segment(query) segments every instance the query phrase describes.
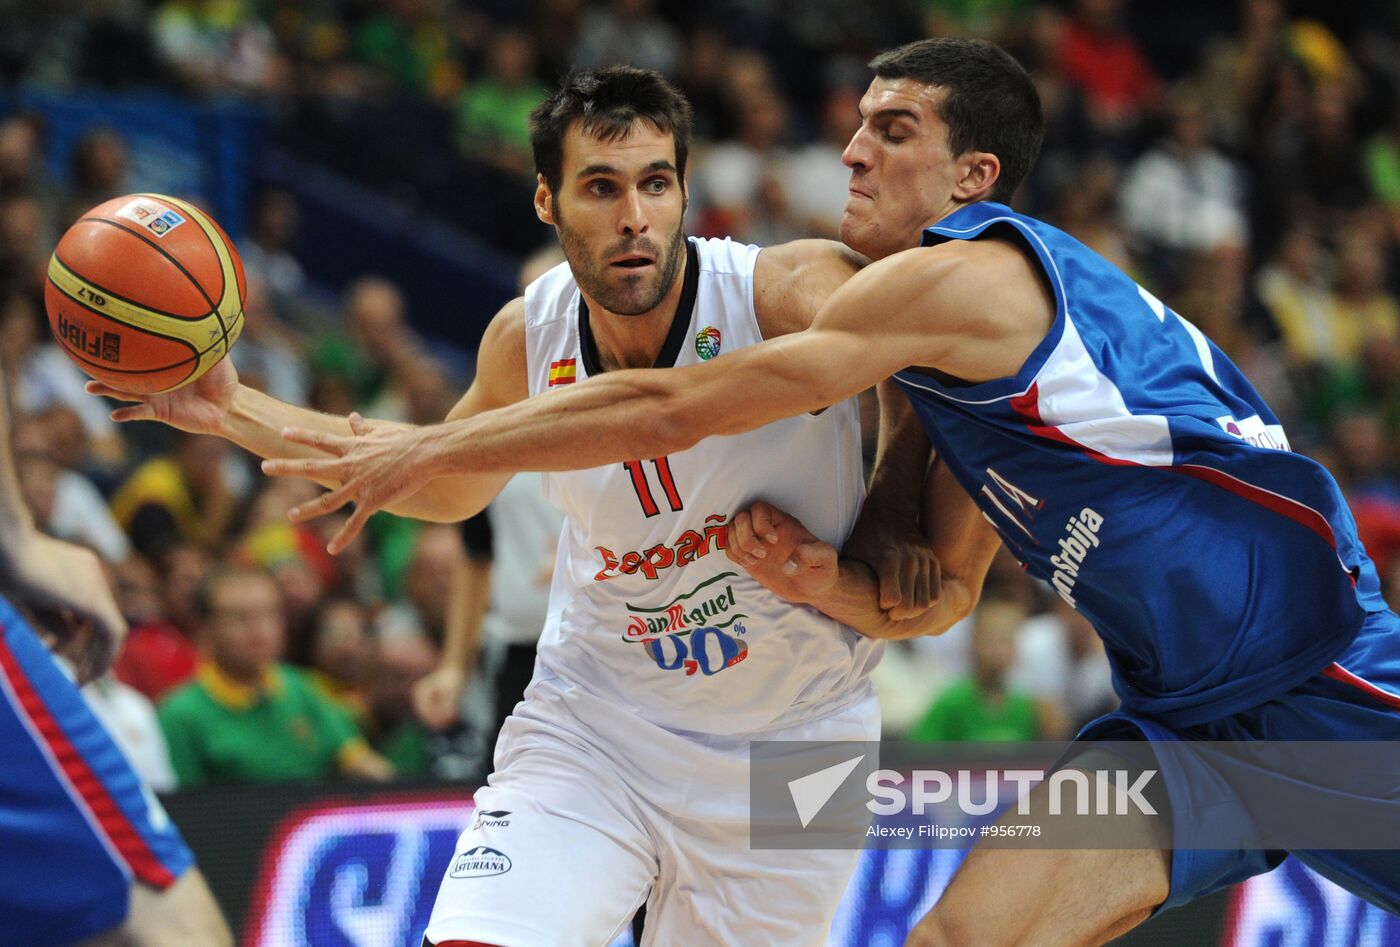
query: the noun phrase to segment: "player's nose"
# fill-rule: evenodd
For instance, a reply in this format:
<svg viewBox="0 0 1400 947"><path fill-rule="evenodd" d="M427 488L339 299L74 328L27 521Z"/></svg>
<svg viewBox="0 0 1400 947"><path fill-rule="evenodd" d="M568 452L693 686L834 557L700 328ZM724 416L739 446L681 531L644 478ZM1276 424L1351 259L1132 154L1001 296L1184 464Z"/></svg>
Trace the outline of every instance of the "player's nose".
<svg viewBox="0 0 1400 947"><path fill-rule="evenodd" d="M618 226L619 232L625 235L635 235L646 233L649 228L646 205L638 191L632 190L624 198L621 204Z"/></svg>
<svg viewBox="0 0 1400 947"><path fill-rule="evenodd" d="M844 165L854 170L867 170L870 165L869 135L863 125L852 137L842 154L841 159Z"/></svg>

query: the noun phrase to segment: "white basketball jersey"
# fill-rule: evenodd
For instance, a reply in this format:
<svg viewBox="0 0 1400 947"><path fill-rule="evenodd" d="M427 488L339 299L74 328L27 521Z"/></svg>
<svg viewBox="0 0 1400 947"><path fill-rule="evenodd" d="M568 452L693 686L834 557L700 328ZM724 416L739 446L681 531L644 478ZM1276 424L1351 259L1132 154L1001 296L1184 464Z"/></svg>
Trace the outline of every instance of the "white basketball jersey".
<svg viewBox="0 0 1400 947"><path fill-rule="evenodd" d="M782 420L742 435L708 438L682 453L544 476L544 496L566 513L551 590L549 615L538 645L541 670L667 729L716 734L751 733L834 712L869 693L868 675L881 654L881 646L811 608L791 605L770 593L724 556L725 522L760 498L793 513L816 535L840 548L852 528L864 495L857 409L852 399L816 414ZM762 341L753 304L753 271L759 248L724 240L691 240L681 304L656 366L688 365L726 354ZM600 372L585 307L569 267L562 263L531 284L525 294L530 396L542 396Z"/></svg>

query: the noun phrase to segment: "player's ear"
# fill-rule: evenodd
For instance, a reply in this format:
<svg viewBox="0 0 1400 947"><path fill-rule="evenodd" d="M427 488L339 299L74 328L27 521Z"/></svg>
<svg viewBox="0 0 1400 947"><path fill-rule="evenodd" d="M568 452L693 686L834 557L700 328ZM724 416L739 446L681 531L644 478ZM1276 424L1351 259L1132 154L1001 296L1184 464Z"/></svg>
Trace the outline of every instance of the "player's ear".
<svg viewBox="0 0 1400 947"><path fill-rule="evenodd" d="M955 186L954 197L966 202L971 202L986 199L992 188L1000 177L1000 161L996 155L988 152L969 151L958 157L957 161L963 172L962 176Z"/></svg>
<svg viewBox="0 0 1400 947"><path fill-rule="evenodd" d="M543 175L537 173L537 188L534 199L534 207L538 218L544 223L551 226L555 224L552 192Z"/></svg>

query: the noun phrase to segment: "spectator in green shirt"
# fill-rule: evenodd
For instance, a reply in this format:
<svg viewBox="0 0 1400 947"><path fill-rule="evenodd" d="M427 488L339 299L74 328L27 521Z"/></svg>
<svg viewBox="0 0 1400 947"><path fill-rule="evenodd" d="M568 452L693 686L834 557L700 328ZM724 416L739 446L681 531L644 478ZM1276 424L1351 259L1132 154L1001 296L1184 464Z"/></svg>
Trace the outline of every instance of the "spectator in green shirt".
<svg viewBox="0 0 1400 947"><path fill-rule="evenodd" d="M403 402L402 379L421 369L423 346L408 323L406 299L397 285L381 276L363 276L349 285L343 296L343 324L317 341L309 354L310 368L319 381L334 379L349 393L352 408L372 416L406 420Z"/></svg>
<svg viewBox="0 0 1400 947"><path fill-rule="evenodd" d="M286 636L279 589L267 573L240 567L225 567L209 577L202 594L202 624L197 637L203 659L194 679L171 693L161 704L158 712L180 786L225 782L257 782L326 778L338 773L385 781L393 775L393 767L366 744L348 714L315 688L303 672L280 662Z"/></svg>
<svg viewBox="0 0 1400 947"><path fill-rule="evenodd" d="M972 675L956 682L936 698L920 721L914 725L908 736L911 741L928 742L963 741L1028 741L1037 739L1043 732L1035 703L1030 695L1008 688L1007 678L1015 653L1015 636L1027 613L1021 605L1011 601L985 598L972 619Z"/></svg>
<svg viewBox="0 0 1400 947"><path fill-rule="evenodd" d="M529 114L546 96L549 90L534 77L536 52L531 37L521 31L503 30L494 37L490 47L487 73L460 93L457 108L457 137L464 153L497 166L510 173L525 175L533 179L529 131Z"/></svg>

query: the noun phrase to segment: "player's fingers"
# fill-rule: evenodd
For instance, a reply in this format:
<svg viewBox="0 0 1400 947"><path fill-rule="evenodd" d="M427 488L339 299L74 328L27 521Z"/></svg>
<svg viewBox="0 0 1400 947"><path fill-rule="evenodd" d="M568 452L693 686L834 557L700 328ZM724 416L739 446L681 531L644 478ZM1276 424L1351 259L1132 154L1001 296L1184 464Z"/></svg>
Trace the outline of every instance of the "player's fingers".
<svg viewBox="0 0 1400 947"><path fill-rule="evenodd" d="M117 389L98 381L92 380L85 383L85 390L88 394L129 402L142 402L146 401L146 396Z"/></svg>
<svg viewBox="0 0 1400 947"><path fill-rule="evenodd" d="M752 505L751 510L753 531L755 535L770 544L778 544L779 536L776 530L777 520L775 508L763 501L758 501Z"/></svg>
<svg viewBox="0 0 1400 947"><path fill-rule="evenodd" d="M904 600L903 586L902 557L892 554L882 556L878 568L878 577L880 593L880 607L886 610L898 607Z"/></svg>
<svg viewBox="0 0 1400 947"><path fill-rule="evenodd" d="M339 509L354 498L356 490L349 485L342 485L315 498L299 504L288 511L288 516L291 521L298 523L325 515Z"/></svg>
<svg viewBox="0 0 1400 947"><path fill-rule="evenodd" d="M340 474L343 463L340 459L287 458L265 459L261 465L262 471L269 476L284 477L296 477L310 479L326 478L336 480L341 480Z"/></svg>
<svg viewBox="0 0 1400 947"><path fill-rule="evenodd" d="M929 561L925 556L910 560L910 572L906 589L908 597L887 611L893 620L907 620L923 614L930 607L930 586Z"/></svg>
<svg viewBox="0 0 1400 947"><path fill-rule="evenodd" d="M149 420L156 420L155 410L148 404L140 403L134 405L113 410L110 414L111 420L119 422Z"/></svg>
<svg viewBox="0 0 1400 947"><path fill-rule="evenodd" d="M909 558L906 568L906 574L902 590L905 596L902 604L910 608L920 608L920 601L927 602L928 592L927 584L928 580L927 566L929 561L924 555Z"/></svg>
<svg viewBox="0 0 1400 947"><path fill-rule="evenodd" d="M737 530L740 546L747 553L756 558L761 559L767 557L767 552L758 529L752 511L741 512L736 517Z"/></svg>
<svg viewBox="0 0 1400 947"><path fill-rule="evenodd" d="M337 555L351 544L363 528L366 522L373 511L369 506L361 504L357 506L356 510L327 546L327 551L333 555Z"/></svg>
<svg viewBox="0 0 1400 947"><path fill-rule="evenodd" d="M811 543L802 543L795 546L789 558L782 568L784 574L791 576L803 571L814 568L818 565L817 544Z"/></svg>
<svg viewBox="0 0 1400 947"><path fill-rule="evenodd" d="M372 429L370 423L361 415L357 412L352 412L348 419L353 433L358 436L367 433Z"/></svg>
<svg viewBox="0 0 1400 947"><path fill-rule="evenodd" d="M281 434L283 438L289 442L311 447L336 456L343 456L352 441L342 436L325 432L295 427L287 427L282 430Z"/></svg>
<svg viewBox="0 0 1400 947"><path fill-rule="evenodd" d="M762 552L761 546L753 536L749 512L745 511L736 514L728 525L726 541L726 555L732 562L745 567L752 566L757 560L755 551Z"/></svg>
<svg viewBox="0 0 1400 947"><path fill-rule="evenodd" d="M921 612L930 608L932 597L932 572L935 565L928 559L923 557L920 561L920 566L915 580L913 602L913 606Z"/></svg>

